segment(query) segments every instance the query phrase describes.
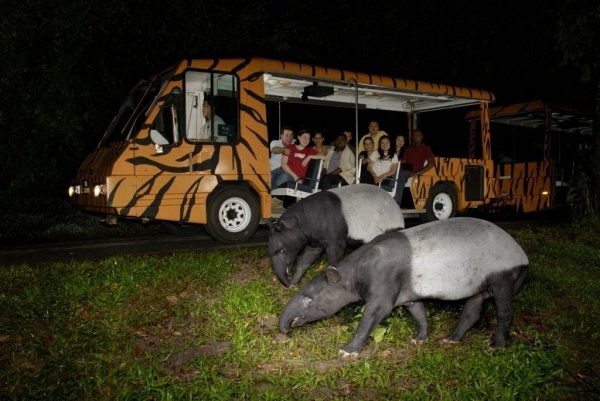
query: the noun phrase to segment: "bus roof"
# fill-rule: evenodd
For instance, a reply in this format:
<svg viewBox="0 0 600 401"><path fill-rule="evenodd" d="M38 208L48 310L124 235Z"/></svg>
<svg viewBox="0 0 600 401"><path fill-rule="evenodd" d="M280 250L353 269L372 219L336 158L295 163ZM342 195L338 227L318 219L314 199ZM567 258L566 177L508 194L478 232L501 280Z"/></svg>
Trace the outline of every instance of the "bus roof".
<svg viewBox="0 0 600 401"><path fill-rule="evenodd" d="M546 112L549 112L551 116L551 131L587 135L591 135L593 126L592 111L568 105L548 102L539 99L529 102L517 103L504 106L498 106L490 109L490 120L495 123L532 128L544 128L546 119ZM475 120L479 118L479 113L471 111L466 116L466 120Z"/></svg>
<svg viewBox="0 0 600 401"><path fill-rule="evenodd" d="M496 99L491 92L485 90L416 81L380 75L356 72L288 61L260 58L240 59L186 60L181 67L211 68L223 71L227 70L234 71L250 68L263 73L267 100L333 105L350 107L358 104L359 108L417 112L473 105L478 105L480 101L492 102Z"/></svg>

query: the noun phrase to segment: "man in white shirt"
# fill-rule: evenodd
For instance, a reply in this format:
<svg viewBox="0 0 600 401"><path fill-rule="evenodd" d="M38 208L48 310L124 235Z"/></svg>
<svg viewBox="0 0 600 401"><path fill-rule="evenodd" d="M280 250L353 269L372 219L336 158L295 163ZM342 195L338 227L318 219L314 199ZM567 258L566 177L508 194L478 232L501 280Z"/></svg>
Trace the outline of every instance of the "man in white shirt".
<svg viewBox="0 0 600 401"><path fill-rule="evenodd" d="M284 126L281 130L280 135L280 139L272 141L270 144L271 157L270 158L271 183L276 182L276 178L280 175L285 173L281 167L281 162L282 156L284 151L287 146L292 144L294 137L294 133L292 128L288 126Z"/></svg>

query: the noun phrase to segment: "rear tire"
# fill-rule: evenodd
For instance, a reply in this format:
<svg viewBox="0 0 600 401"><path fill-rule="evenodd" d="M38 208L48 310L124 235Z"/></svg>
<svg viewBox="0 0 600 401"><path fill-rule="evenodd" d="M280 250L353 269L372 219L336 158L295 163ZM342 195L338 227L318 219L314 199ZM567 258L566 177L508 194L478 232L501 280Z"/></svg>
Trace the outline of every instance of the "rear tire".
<svg viewBox="0 0 600 401"><path fill-rule="evenodd" d="M259 207L257 199L249 190L239 186L227 186L218 190L209 198L207 210L207 223L205 227L210 236L219 242L230 243L238 243L248 240L257 230L259 223Z"/></svg>
<svg viewBox="0 0 600 401"><path fill-rule="evenodd" d="M456 214L457 201L455 191L451 185L446 183L435 185L430 192L426 204L426 211L422 218L426 222L441 220L443 220L454 217Z"/></svg>

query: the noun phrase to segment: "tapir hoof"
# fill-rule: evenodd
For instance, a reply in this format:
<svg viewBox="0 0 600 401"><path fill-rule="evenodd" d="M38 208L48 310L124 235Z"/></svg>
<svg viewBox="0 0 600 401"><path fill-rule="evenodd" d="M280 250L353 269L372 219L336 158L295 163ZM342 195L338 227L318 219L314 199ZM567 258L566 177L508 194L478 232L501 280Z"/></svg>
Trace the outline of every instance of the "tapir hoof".
<svg viewBox="0 0 600 401"><path fill-rule="evenodd" d="M490 348L493 349L500 349L505 347L507 343L507 341L506 340L502 341L492 340L489 345Z"/></svg>
<svg viewBox="0 0 600 401"><path fill-rule="evenodd" d="M340 348L339 353L343 358L358 358L358 352L348 352L343 349L341 349Z"/></svg>
<svg viewBox="0 0 600 401"><path fill-rule="evenodd" d="M447 337L440 340L440 343L445 344L456 344L460 343L460 340L456 340L449 337Z"/></svg>
<svg viewBox="0 0 600 401"><path fill-rule="evenodd" d="M414 345L420 345L424 343L427 339L427 338L422 339L420 338L415 337L410 340L410 343Z"/></svg>

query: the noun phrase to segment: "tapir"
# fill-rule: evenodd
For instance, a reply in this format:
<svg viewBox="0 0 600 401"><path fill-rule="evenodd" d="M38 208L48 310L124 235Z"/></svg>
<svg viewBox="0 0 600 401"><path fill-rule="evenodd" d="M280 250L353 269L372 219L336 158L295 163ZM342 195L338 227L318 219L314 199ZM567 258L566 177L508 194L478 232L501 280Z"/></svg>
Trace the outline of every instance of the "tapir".
<svg viewBox="0 0 600 401"><path fill-rule="evenodd" d="M380 322L389 315L395 307L404 306L416 321L418 331L413 341L422 341L428 338L428 326L423 299L454 301L464 300L463 310L458 324L453 333L443 341L460 342L471 327L479 320L482 304L488 298L494 298L497 320L496 331L491 344L492 348L500 348L506 345L513 316L513 299L522 285L528 270L528 258L523 250L510 235L497 226L485 220L465 217L459 217L420 225L406 230L387 233L360 247L335 266L331 266L299 289L286 305L279 319L279 330L286 334L292 328L333 315L346 305L363 300L365 305L363 314L353 340L339 351L345 356L357 356L366 340Z"/></svg>
<svg viewBox="0 0 600 401"><path fill-rule="evenodd" d="M273 272L280 282L287 287L297 284L307 270L320 256L325 250L329 264L335 265L342 260L347 248L354 249L380 235L392 230L404 229L405 224L401 209L388 192L374 185L366 184L355 184L319 192L302 200L285 211L277 222L269 222L270 230L268 249ZM299 257L294 271L294 262L300 252L302 252ZM289 275L293 272L293 276L290 281Z"/></svg>

